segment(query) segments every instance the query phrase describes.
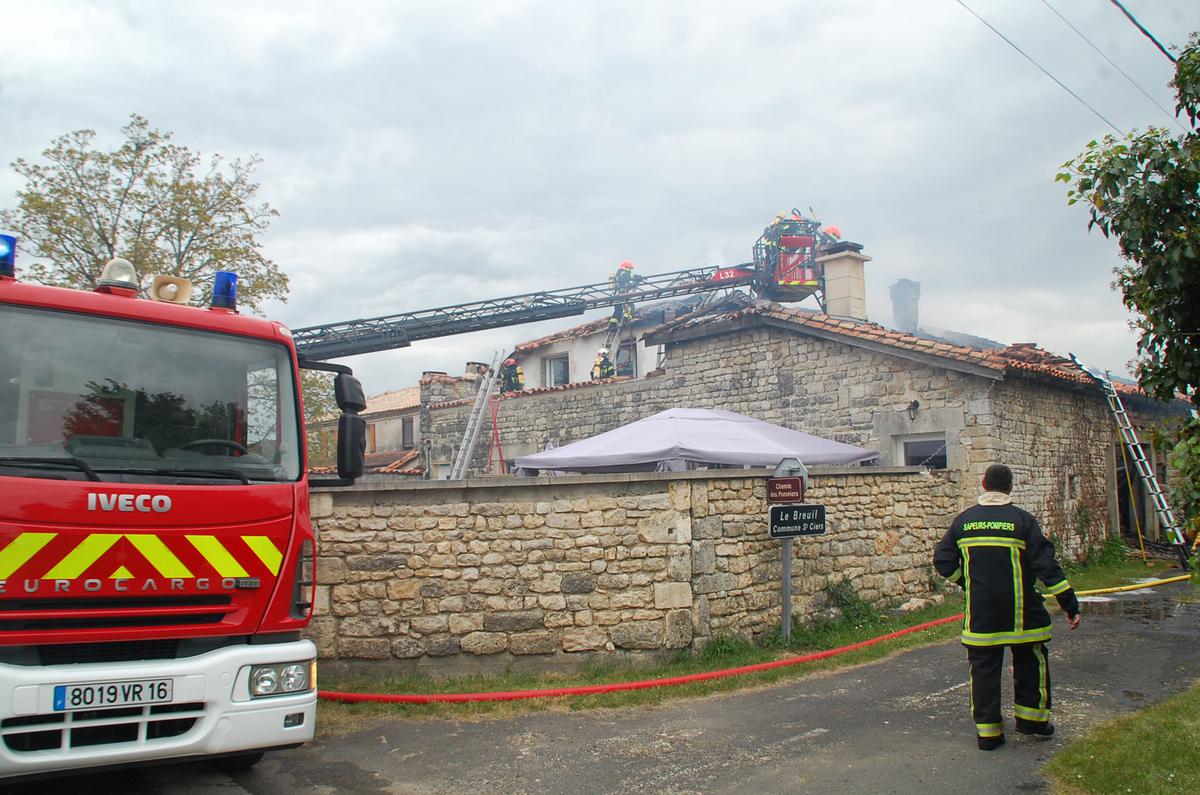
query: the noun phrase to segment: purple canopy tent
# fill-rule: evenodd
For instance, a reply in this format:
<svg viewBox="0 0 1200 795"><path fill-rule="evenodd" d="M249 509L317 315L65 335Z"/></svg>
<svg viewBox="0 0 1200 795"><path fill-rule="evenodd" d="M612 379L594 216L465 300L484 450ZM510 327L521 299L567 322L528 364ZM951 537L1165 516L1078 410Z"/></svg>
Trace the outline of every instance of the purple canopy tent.
<svg viewBox="0 0 1200 795"><path fill-rule="evenodd" d="M772 467L788 456L797 458L806 465L847 465L878 458L878 451L832 441L725 410L677 408L664 411L596 436L539 453L515 458L514 465L520 471L552 470L580 472L647 471L675 471L712 465Z"/></svg>

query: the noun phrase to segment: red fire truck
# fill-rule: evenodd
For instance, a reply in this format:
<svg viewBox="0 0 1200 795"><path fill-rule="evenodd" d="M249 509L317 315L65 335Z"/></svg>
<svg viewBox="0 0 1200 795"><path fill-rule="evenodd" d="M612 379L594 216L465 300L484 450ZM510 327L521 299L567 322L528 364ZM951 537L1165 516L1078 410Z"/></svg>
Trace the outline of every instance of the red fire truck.
<svg viewBox="0 0 1200 795"><path fill-rule="evenodd" d="M0 262L0 778L173 758L219 757L231 768L255 763L267 749L299 745L313 738L315 707L315 646L301 635L313 607L316 541L310 519L298 360L289 330L277 322L237 314L234 274L217 274L211 308L188 306L189 283L160 276L147 299L140 297L133 267L121 259L109 263L95 292L27 284L15 279L11 251ZM345 367L313 365L338 372L334 383L340 409L337 483L348 484L363 471L363 390Z"/></svg>

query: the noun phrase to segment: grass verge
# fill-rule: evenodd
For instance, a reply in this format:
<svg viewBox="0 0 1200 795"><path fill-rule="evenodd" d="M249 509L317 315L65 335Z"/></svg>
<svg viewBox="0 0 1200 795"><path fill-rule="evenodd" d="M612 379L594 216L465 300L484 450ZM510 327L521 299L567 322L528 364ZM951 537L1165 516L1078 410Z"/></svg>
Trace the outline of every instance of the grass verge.
<svg viewBox="0 0 1200 795"><path fill-rule="evenodd" d="M1053 757L1042 770L1051 782L1057 795L1100 795L1134 793L1141 795L1171 795L1195 791L1200 781L1200 756L1196 752L1196 739L1200 734L1200 683L1186 692L1129 716L1123 717L1100 726L1073 742Z"/></svg>
<svg viewBox="0 0 1200 795"><path fill-rule="evenodd" d="M573 672L508 673L444 678L418 674L339 676L322 673L321 689L365 693L449 693L523 690L580 686L663 678L736 667L844 646L963 611L961 592L955 587L943 603L897 616L879 610L859 598L848 582L832 584L826 593L830 605L838 608L840 618L795 626L787 644L778 631L755 642L735 637L715 637L702 651L680 653L658 664L592 663ZM796 678L818 671L842 668L879 659L898 651L956 637L960 628L955 622L825 660L685 685L577 697L455 704L344 704L322 700L319 707L319 723L324 734L359 728L364 718L433 716L446 717L503 716L545 709L582 709L654 705L675 698L697 697ZM1116 554L1094 556L1089 566L1072 568L1067 573L1076 590L1128 584L1132 578L1156 576L1169 565L1161 562L1149 567L1139 559L1132 560Z"/></svg>
<svg viewBox="0 0 1200 795"><path fill-rule="evenodd" d="M754 642L729 636L716 637L700 652L682 652L659 664L591 663L573 672L510 673L437 679L423 674L401 674L385 676L321 676L321 689L351 692L392 693L432 693L505 691L579 686L664 678L766 662L847 645L962 611L962 598L956 595L941 604L897 616L882 613L852 596L840 619L795 627L789 642L785 644L779 632ZM673 698L701 696L771 683L820 671L868 662L902 650L955 637L960 629L956 622L824 660L698 683L578 697L534 699L511 702L477 702L458 704L345 704L321 701L318 720L322 732L351 728L366 716L439 716L446 717L503 716L545 709L580 709L654 705Z"/></svg>

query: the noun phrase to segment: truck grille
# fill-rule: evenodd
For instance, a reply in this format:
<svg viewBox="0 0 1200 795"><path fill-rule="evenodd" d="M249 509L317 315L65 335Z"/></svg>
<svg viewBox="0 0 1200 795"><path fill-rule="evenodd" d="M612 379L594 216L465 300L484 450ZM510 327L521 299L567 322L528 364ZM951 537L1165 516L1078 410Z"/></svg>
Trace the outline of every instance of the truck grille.
<svg viewBox="0 0 1200 795"><path fill-rule="evenodd" d="M178 639L141 641L125 641L118 643L66 644L58 645L41 645L37 647L39 665L54 665L172 659L177 657L180 643Z"/></svg>
<svg viewBox="0 0 1200 795"><path fill-rule="evenodd" d="M233 610L232 597L225 595L203 596L149 597L79 599L21 599L0 601L0 631L41 631L213 624L218 623Z"/></svg>
<svg viewBox="0 0 1200 795"><path fill-rule="evenodd" d="M0 722L0 734L6 747L12 752L25 753L64 751L98 745L143 744L182 736L192 729L205 712L205 702L183 703L44 714L9 718Z"/></svg>

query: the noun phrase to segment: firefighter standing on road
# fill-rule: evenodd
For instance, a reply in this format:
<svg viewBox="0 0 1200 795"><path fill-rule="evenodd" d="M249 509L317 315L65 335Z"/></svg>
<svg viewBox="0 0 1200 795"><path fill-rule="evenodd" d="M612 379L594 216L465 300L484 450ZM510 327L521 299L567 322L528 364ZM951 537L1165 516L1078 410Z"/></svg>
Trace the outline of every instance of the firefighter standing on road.
<svg viewBox="0 0 1200 795"><path fill-rule="evenodd" d="M501 391L505 393L519 391L524 389L524 379L523 370L518 364L515 358L509 357L505 361L501 369Z"/></svg>
<svg viewBox="0 0 1200 795"><path fill-rule="evenodd" d="M1034 584L1035 577L1058 601L1072 631L1080 624L1079 603L1055 556L1055 549L1031 514L1011 504L1012 472L1006 465L992 464L985 472L978 504L959 514L935 549L933 562L938 573L965 588L967 605L961 641L967 648L972 706L979 749L991 751L1005 742L1001 702L1001 676L1005 645L1011 649L1014 680L1015 722L1017 732L1047 739L1054 731L1051 719L1051 685L1046 644L1051 638L1051 619Z"/></svg>
<svg viewBox="0 0 1200 795"><path fill-rule="evenodd" d="M591 374L593 380L601 380L611 378L615 376L615 365L609 357L609 351L605 348L601 348L597 353L593 366Z"/></svg>

